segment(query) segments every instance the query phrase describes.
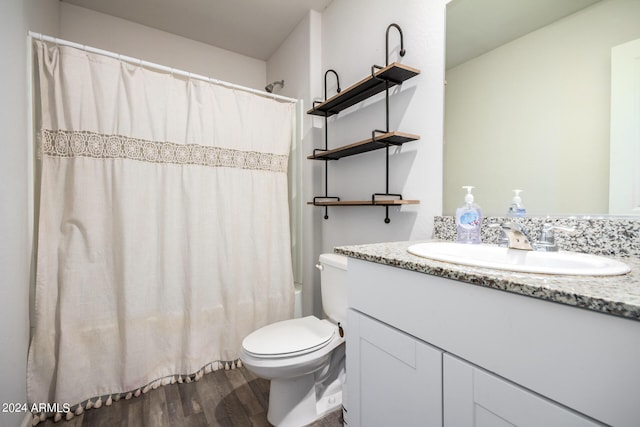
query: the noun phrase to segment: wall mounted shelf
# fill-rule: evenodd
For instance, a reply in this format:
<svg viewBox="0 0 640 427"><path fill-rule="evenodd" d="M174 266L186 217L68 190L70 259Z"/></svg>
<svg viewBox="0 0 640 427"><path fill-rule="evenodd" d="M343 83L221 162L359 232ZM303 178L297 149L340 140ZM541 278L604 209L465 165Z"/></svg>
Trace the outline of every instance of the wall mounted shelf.
<svg viewBox="0 0 640 427"><path fill-rule="evenodd" d="M389 32L390 28L396 28L400 35L400 45L399 56L405 56L402 31L397 24L389 24L386 33L386 66L372 65L371 74L343 91L340 87L339 77L336 71L332 69L327 70L324 77L324 89L325 101L314 103L314 107L306 113L324 117L325 125L325 144L324 149L315 149L312 155L306 158L314 160L323 160L325 164L325 196L315 196L313 201L307 204L325 207L324 219L328 219L328 206L381 206L385 207L386 214L384 222L389 224L389 207L413 204L419 204L419 200L404 200L401 194L389 193L389 148L420 139L418 135L389 130L389 89L419 74L421 70L395 62L389 65ZM385 193L374 193L369 200L342 200L338 197L328 195L328 161L380 149L386 149L385 186ZM386 110L386 125L385 130L374 129L371 133L371 138L333 149L328 149L328 122L327 118L383 91L386 92L385 102ZM327 99L327 77L329 73L334 73L337 81L337 94Z"/></svg>
<svg viewBox="0 0 640 427"><path fill-rule="evenodd" d="M421 73L418 69L394 62L386 67L380 69L364 79L312 108L306 113L308 114L328 117L334 115L351 106L396 85L397 85ZM372 71L377 67L373 66Z"/></svg>
<svg viewBox="0 0 640 427"><path fill-rule="evenodd" d="M352 201L337 201L333 200L329 201L324 201L308 202L306 203L310 205L321 206L395 206L411 204L420 204L419 200L392 199L394 200L378 200L374 201L370 200Z"/></svg>
<svg viewBox="0 0 640 427"><path fill-rule="evenodd" d="M338 148L330 150L315 150L314 154L307 157L307 159L318 160L337 160L341 158L380 149L385 148L388 144L398 146L408 142L420 139L421 138L417 135L393 131L383 134L377 137L374 137Z"/></svg>

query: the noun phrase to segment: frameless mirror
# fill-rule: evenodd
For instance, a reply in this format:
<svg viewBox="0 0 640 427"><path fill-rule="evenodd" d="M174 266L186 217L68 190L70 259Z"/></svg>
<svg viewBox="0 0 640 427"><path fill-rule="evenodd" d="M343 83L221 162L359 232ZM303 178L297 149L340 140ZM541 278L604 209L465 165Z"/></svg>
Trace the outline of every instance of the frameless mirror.
<svg viewBox="0 0 640 427"><path fill-rule="evenodd" d="M640 0L451 0L447 7L444 173L444 215L451 215L464 200L463 185L474 185L476 200L483 208L486 215L504 215L512 199L514 189L521 189L524 204L531 215L609 214L609 202L611 83L611 49L640 37Z"/></svg>

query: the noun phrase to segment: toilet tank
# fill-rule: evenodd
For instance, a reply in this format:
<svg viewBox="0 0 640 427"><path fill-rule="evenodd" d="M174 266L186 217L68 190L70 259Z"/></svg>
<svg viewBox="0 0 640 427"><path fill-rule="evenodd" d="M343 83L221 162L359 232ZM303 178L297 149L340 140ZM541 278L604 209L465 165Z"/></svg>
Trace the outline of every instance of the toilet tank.
<svg viewBox="0 0 640 427"><path fill-rule="evenodd" d="M321 270L321 293L323 310L327 318L335 323L346 324L347 308L347 289L346 284L347 262L347 257L342 255L329 253L320 255L318 268Z"/></svg>

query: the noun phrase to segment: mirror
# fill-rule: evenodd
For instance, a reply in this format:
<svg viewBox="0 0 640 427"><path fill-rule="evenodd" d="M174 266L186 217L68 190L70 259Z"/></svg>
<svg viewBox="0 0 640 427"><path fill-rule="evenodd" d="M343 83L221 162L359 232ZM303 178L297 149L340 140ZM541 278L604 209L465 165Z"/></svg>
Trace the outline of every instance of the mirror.
<svg viewBox="0 0 640 427"><path fill-rule="evenodd" d="M504 215L513 197L513 189L519 189L528 215L600 215L609 213L609 163L611 72L611 51L613 47L640 38L640 1L623 0L451 0L447 6L444 173L444 215L453 215L464 199L463 185L473 185L476 200L486 215Z"/></svg>

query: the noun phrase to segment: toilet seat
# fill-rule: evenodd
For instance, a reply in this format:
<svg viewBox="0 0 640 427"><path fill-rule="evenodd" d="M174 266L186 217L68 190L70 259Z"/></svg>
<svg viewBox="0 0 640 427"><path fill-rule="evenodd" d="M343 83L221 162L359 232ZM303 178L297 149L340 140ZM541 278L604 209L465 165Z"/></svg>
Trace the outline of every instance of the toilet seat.
<svg viewBox="0 0 640 427"><path fill-rule="evenodd" d="M317 350L327 345L336 334L336 326L325 320L321 320L314 316L306 316L308 317L287 320L274 323L263 327L250 334L243 340L242 345L245 352L254 356L262 358L279 358L303 355Z"/></svg>

